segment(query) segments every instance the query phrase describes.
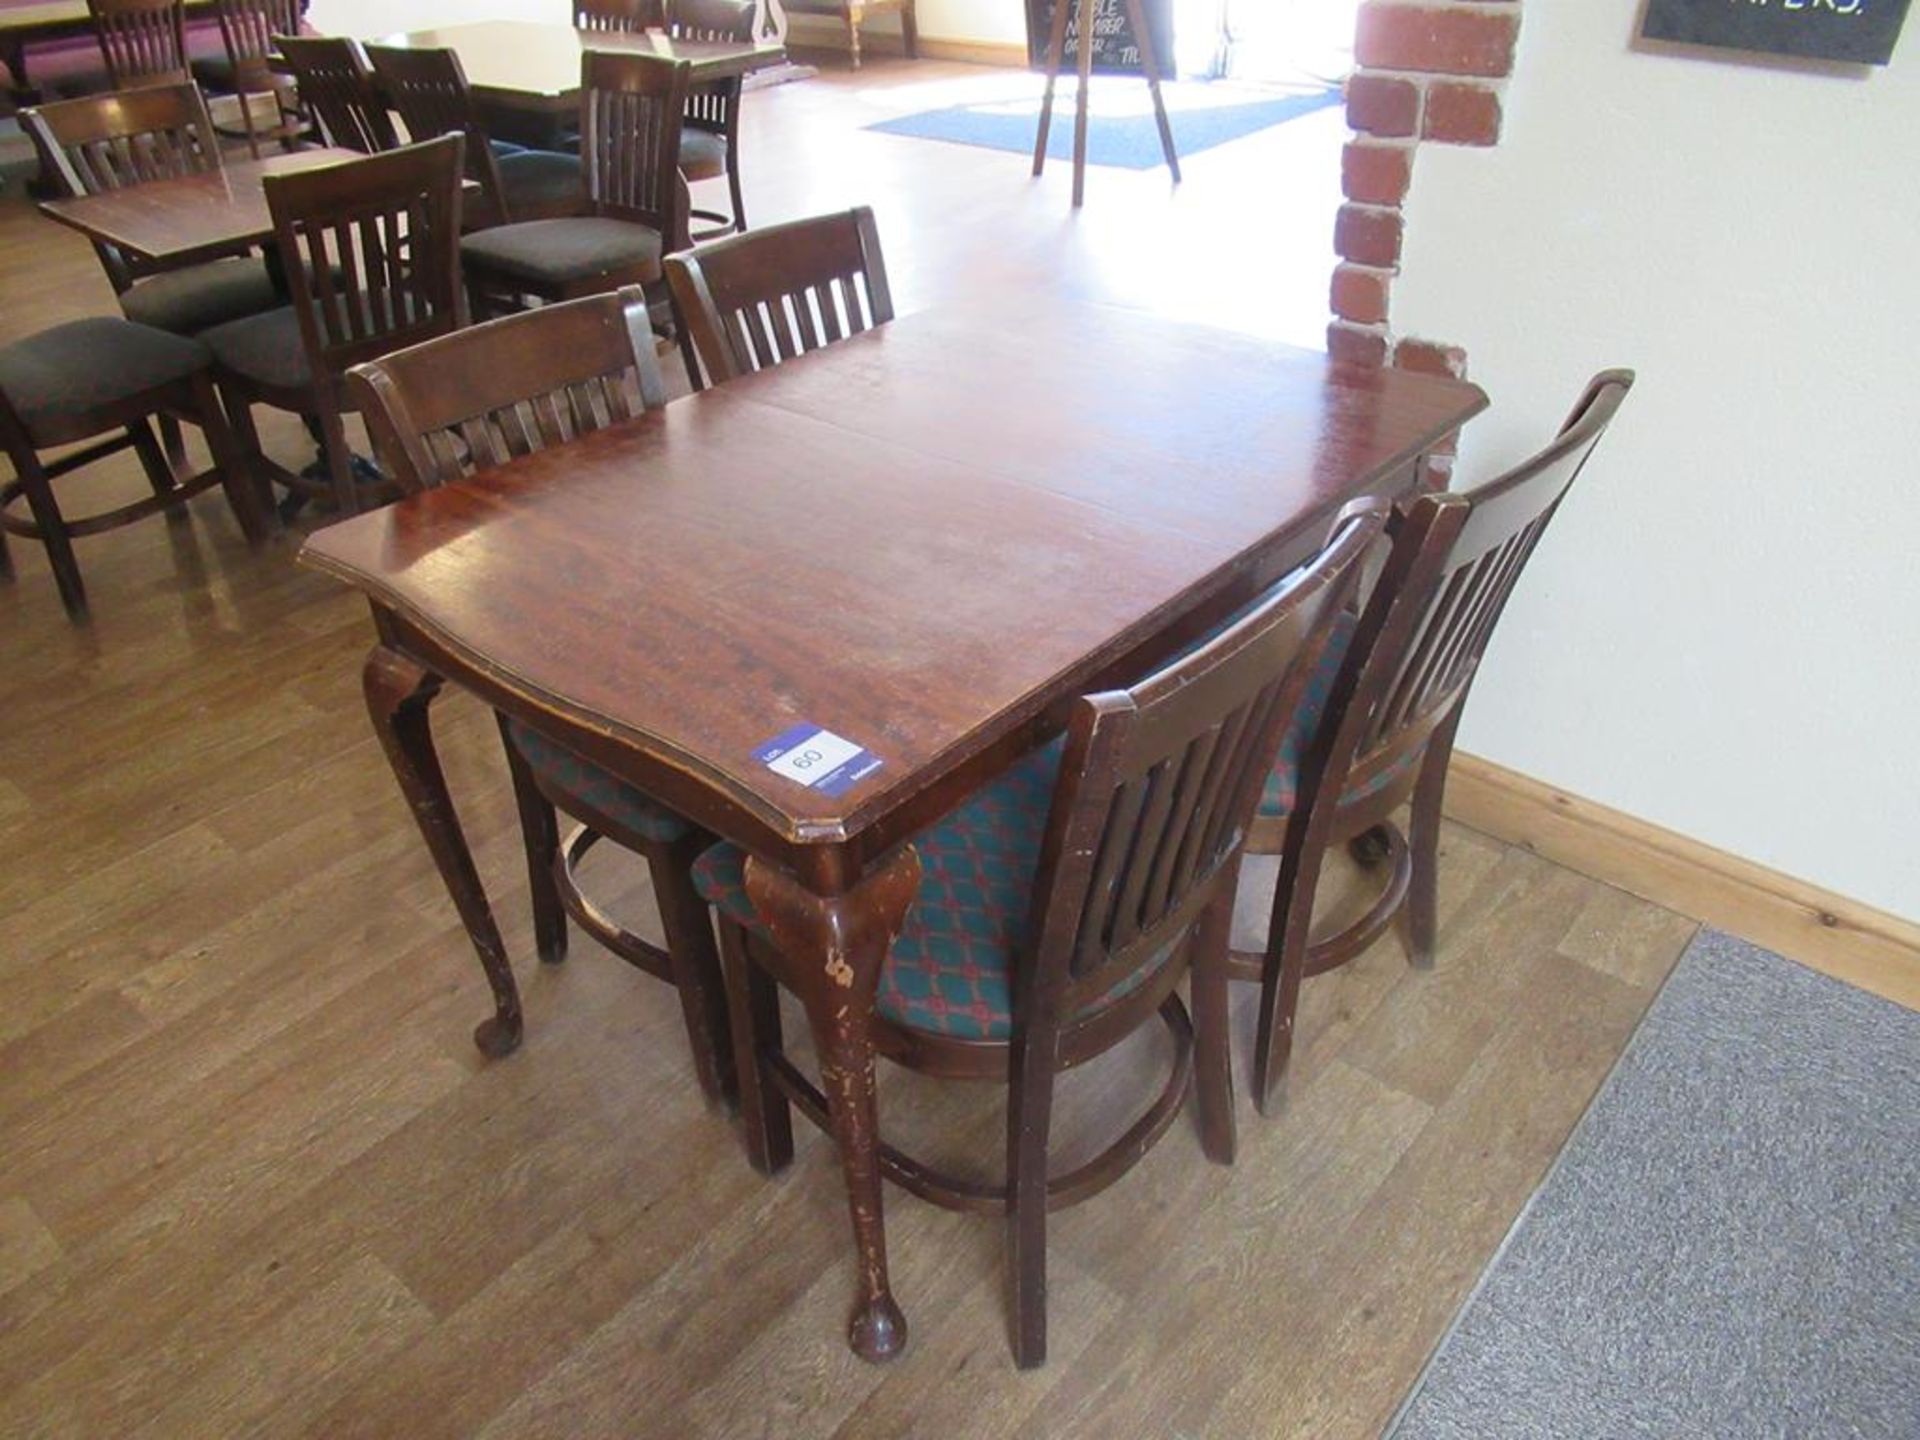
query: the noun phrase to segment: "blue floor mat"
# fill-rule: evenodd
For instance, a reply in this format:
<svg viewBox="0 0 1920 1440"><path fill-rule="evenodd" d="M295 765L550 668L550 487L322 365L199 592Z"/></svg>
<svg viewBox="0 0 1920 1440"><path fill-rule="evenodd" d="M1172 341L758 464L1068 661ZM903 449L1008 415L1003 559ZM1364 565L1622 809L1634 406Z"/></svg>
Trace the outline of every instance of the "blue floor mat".
<svg viewBox="0 0 1920 1440"><path fill-rule="evenodd" d="M1178 154L1183 158L1340 102L1339 87L1221 104L1183 104L1177 87L1170 87L1168 108ZM1029 102L996 101L952 106L876 122L864 128L884 133L951 142L1030 154L1034 144L1039 104L1037 96ZM1088 132L1089 164L1143 170L1163 165L1156 123L1149 107L1139 114L1090 114ZM1068 78L1057 93L1047 155L1052 159L1071 161L1074 126L1074 87Z"/></svg>

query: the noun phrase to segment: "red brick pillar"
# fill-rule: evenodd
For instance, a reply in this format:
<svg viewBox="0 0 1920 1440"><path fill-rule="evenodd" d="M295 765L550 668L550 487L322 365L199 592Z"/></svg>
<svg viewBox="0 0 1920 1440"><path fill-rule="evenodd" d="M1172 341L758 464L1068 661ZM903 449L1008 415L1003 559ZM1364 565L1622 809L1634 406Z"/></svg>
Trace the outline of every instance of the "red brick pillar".
<svg viewBox="0 0 1920 1440"><path fill-rule="evenodd" d="M1490 146L1498 142L1501 125L1501 82L1511 73L1522 0L1366 0L1359 11L1354 72L1347 85L1347 115L1355 137L1345 146L1342 168L1344 203L1337 217L1334 240L1338 260L1331 282L1328 350L1338 361L1464 375L1466 356L1458 347L1398 334L1391 323L1391 293L1402 255L1405 201L1411 186L1418 147L1424 142Z"/></svg>

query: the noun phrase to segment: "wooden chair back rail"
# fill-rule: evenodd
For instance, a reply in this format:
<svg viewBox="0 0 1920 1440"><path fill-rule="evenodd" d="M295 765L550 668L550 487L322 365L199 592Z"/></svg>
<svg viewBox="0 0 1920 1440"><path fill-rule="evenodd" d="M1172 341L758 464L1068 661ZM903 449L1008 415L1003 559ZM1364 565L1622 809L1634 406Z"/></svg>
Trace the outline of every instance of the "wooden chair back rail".
<svg viewBox="0 0 1920 1440"><path fill-rule="evenodd" d="M158 180L220 171L222 163L214 128L200 89L190 82L142 87L119 93L62 101L21 111L19 119L34 145L43 169L68 196L93 195ZM153 267L140 265L115 246L95 240L94 247L117 294Z"/></svg>
<svg viewBox="0 0 1920 1440"><path fill-rule="evenodd" d="M184 25L184 9L179 0L87 0L112 87L116 90L151 81L180 81L188 78Z"/></svg>
<svg viewBox="0 0 1920 1440"><path fill-rule="evenodd" d="M708 383L719 383L791 358L893 319L893 305L872 211L863 207L843 213L774 225L696 247L690 254L672 258L666 266L676 301Z"/></svg>
<svg viewBox="0 0 1920 1440"><path fill-rule="evenodd" d="M373 355L454 329L465 321L457 252L463 136L440 137L342 166L267 176L264 185L279 250L288 274L309 273L312 284L296 288L295 301L303 337L318 374L331 375Z"/></svg>
<svg viewBox="0 0 1920 1440"><path fill-rule="evenodd" d="M1614 415L1631 381L1617 371L1596 376L1555 442L1523 466L1467 496L1438 496L1421 502L1397 524L1423 526L1428 536L1415 569L1399 588L1393 612L1381 618L1387 642L1371 651L1378 658L1357 681L1358 726L1354 753L1371 763L1388 746L1398 753L1415 748L1461 701L1514 587L1557 508Z"/></svg>
<svg viewBox="0 0 1920 1440"><path fill-rule="evenodd" d="M294 77L302 108L316 119L328 144L371 154L394 149L399 142L384 102L378 94L364 52L356 40L334 37L304 37L286 33L272 38Z"/></svg>
<svg viewBox="0 0 1920 1440"><path fill-rule="evenodd" d="M574 0L574 26L581 30L643 32L650 29L664 29L667 22L663 0Z"/></svg>
<svg viewBox="0 0 1920 1440"><path fill-rule="evenodd" d="M1035 888L1030 1017L1065 1015L1126 983L1185 936L1236 871L1239 852L1283 732L1302 695L1329 618L1345 605L1359 578L1358 561L1383 530L1387 506L1364 500L1343 511L1324 550L1218 636L1133 689L1085 697L1075 706Z"/></svg>
<svg viewBox="0 0 1920 1440"><path fill-rule="evenodd" d="M582 58L582 85L585 95L581 143L588 191L595 213L636 222L660 231L668 251L686 244L685 190L678 174L681 125L689 85L690 65L649 55L587 51Z"/></svg>
<svg viewBox="0 0 1920 1440"><path fill-rule="evenodd" d="M246 62L257 62L263 72L268 57L275 52L273 36L300 34L301 12L300 0L217 0L215 9L226 53L237 69Z"/></svg>
<svg viewBox="0 0 1920 1440"><path fill-rule="evenodd" d="M543 307L465 330L358 367L350 379L384 468L408 494L431 488L628 419L665 404L666 390L655 356L645 296L637 286L617 292Z"/></svg>
<svg viewBox="0 0 1920 1440"><path fill-rule="evenodd" d="M481 188L484 208L494 217L508 219L499 167L458 55L452 48L365 47L379 85L414 141L452 132L467 136L466 172Z"/></svg>

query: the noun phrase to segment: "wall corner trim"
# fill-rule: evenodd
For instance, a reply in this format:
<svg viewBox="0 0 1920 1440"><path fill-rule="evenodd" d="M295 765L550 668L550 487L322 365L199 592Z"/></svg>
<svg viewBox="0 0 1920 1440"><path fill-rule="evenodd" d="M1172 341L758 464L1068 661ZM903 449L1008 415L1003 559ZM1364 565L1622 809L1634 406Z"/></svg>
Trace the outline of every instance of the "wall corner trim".
<svg viewBox="0 0 1920 1440"><path fill-rule="evenodd" d="M1766 947L1821 972L1915 1010L1920 1010L1920 925L1551 786L1476 756L1455 752L1443 805L1448 818L1686 916Z"/></svg>

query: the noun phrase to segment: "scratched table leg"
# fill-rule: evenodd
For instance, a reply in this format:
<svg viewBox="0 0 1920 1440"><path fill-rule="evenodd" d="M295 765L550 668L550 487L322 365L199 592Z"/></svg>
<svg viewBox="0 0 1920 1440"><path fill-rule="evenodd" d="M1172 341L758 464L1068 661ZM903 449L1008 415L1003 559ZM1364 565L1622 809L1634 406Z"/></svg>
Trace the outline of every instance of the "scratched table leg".
<svg viewBox="0 0 1920 1440"><path fill-rule="evenodd" d="M441 679L385 645L374 645L365 662L363 681L370 716L397 780L482 963L495 1001L495 1014L475 1028L474 1042L488 1057L499 1058L517 1049L522 1037L522 1011L511 966L454 809L437 756L430 727L429 709L441 686Z"/></svg>
<svg viewBox="0 0 1920 1440"><path fill-rule="evenodd" d="M849 1329L849 1345L869 1362L890 1359L905 1347L908 1325L890 1290L882 1209L874 1052L870 1030L876 989L883 962L918 889L921 868L916 852L908 845L836 894L819 893L775 867L749 857L745 877L746 891L792 969L791 978L805 1002L818 1053L835 1139L841 1156L859 1267L859 1285Z"/></svg>

